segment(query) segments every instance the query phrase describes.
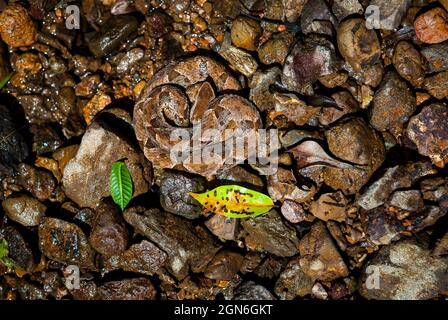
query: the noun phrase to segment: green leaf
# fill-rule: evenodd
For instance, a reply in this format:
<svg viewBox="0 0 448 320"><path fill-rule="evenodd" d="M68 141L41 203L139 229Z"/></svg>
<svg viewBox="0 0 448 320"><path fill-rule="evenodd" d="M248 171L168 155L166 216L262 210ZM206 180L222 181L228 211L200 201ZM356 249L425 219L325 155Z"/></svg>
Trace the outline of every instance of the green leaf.
<svg viewBox="0 0 448 320"><path fill-rule="evenodd" d="M243 218L256 217L266 213L274 206L273 200L267 195L236 185L224 185L207 192L201 194L193 193L188 193L201 204L205 210L232 218Z"/></svg>
<svg viewBox="0 0 448 320"><path fill-rule="evenodd" d="M1 80L0 81L0 90L8 83L13 74L14 73L10 73Z"/></svg>
<svg viewBox="0 0 448 320"><path fill-rule="evenodd" d="M119 205L123 211L131 199L133 194L133 187L132 178L128 169L125 163L121 161L118 161L113 164L110 176L110 192L113 199L116 204Z"/></svg>

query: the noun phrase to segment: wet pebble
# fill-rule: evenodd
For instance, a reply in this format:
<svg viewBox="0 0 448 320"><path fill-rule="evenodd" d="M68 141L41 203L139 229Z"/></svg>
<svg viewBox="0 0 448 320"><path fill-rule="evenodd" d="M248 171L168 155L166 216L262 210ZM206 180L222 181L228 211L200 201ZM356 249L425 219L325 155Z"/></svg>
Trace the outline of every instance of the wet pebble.
<svg viewBox="0 0 448 320"><path fill-rule="evenodd" d="M444 43L436 44L423 47L420 52L426 61L428 69L427 72L431 73L440 72L448 70L448 55L446 54L448 51L448 43Z"/></svg>
<svg viewBox="0 0 448 320"><path fill-rule="evenodd" d="M379 21L371 23L377 28L384 30L396 30L399 26L404 18L407 11L412 4L412 0L395 0L391 1L383 0L371 0L369 6L375 6L379 13Z"/></svg>
<svg viewBox="0 0 448 320"><path fill-rule="evenodd" d="M89 244L87 237L81 229L74 224L55 218L44 218L39 227L38 233L39 239L39 247L42 253L50 259L56 261L69 264L75 264L82 268L86 268L90 269L94 268L94 253Z"/></svg>
<svg viewBox="0 0 448 320"><path fill-rule="evenodd" d="M345 59L355 71L359 71L369 65L374 65L380 57L381 53L380 43L377 35L375 31L367 28L365 19L353 18L343 21L338 27L337 34L337 40L339 51Z"/></svg>
<svg viewBox="0 0 448 320"><path fill-rule="evenodd" d="M290 48L293 43L294 39L294 34L287 32L283 32L281 33L275 34L267 41L260 46L258 50L258 56L261 63L268 65L276 63L283 65Z"/></svg>
<svg viewBox="0 0 448 320"><path fill-rule="evenodd" d="M318 200L312 202L309 210L313 215L321 220L325 221L332 220L341 222L346 219L346 209L348 201L344 196L342 192L339 191L334 193L329 193L321 195Z"/></svg>
<svg viewBox="0 0 448 320"><path fill-rule="evenodd" d="M304 7L308 1L309 0L285 0L282 2L283 8L284 18L289 22L296 22L299 18L302 13Z"/></svg>
<svg viewBox="0 0 448 320"><path fill-rule="evenodd" d="M166 252L168 256L167 263L168 270L178 279L183 279L187 275L190 268L194 272L202 272L220 248L220 246L215 245L213 239L205 229L197 227L187 220L166 212L160 211L156 209L146 209L142 207L129 208L123 213L126 221L135 228L135 231L145 236Z"/></svg>
<svg viewBox="0 0 448 320"><path fill-rule="evenodd" d="M322 284L318 282L316 282L313 287L311 291L313 297L314 297L321 300L326 300L328 297L328 293Z"/></svg>
<svg viewBox="0 0 448 320"><path fill-rule="evenodd" d="M124 159L132 178L134 186L134 197L148 191L149 185L148 180L151 176L148 172L148 164L139 150L125 139L122 134L111 129L105 128L98 123L93 123L87 130L83 137L80 145L75 157L68 162L64 169L62 182L66 195L81 207L86 207L95 208L101 199L110 195L109 188L109 178L110 170L114 162Z"/></svg>
<svg viewBox="0 0 448 320"><path fill-rule="evenodd" d="M431 105L424 107L422 111L417 115L411 118L408 125L407 134L409 137L416 145L420 154L430 157L431 161L438 167L443 168L448 161L448 126L446 126L446 120L448 116L448 107L441 104L431 104Z"/></svg>
<svg viewBox="0 0 448 320"><path fill-rule="evenodd" d="M295 45L291 52L287 57L283 69L282 78L282 82L288 90L297 91L305 86L314 82L321 76L328 75L335 71L337 60L335 53L335 49L332 43L322 37L315 36L307 39L307 42L300 42Z"/></svg>
<svg viewBox="0 0 448 320"><path fill-rule="evenodd" d="M121 16L116 16L110 19L102 26L101 31L96 34L88 43L90 51L97 57L107 55L115 51L118 47L124 43L137 31L138 25L137 19L132 16L119 15Z"/></svg>
<svg viewBox="0 0 448 320"><path fill-rule="evenodd" d="M233 218L229 218L221 215L213 215L205 222L205 226L209 229L209 231L213 234L222 240L235 240L237 236L239 223L237 219Z"/></svg>
<svg viewBox="0 0 448 320"><path fill-rule="evenodd" d="M312 198L317 191L315 186L310 186L304 185L298 186L297 181L292 171L283 168L279 168L275 174L268 176L268 192L271 198L275 201L280 201L291 200L300 203L304 202Z"/></svg>
<svg viewBox="0 0 448 320"><path fill-rule="evenodd" d="M373 209L380 206L385 203L391 193L396 190L410 187L419 179L428 175L434 174L435 172L429 162L417 162L415 163L409 163L405 165L392 167L388 169L358 197L356 203L366 210Z"/></svg>
<svg viewBox="0 0 448 320"><path fill-rule="evenodd" d="M256 60L248 53L243 50L238 48L231 45L224 46L224 44L219 52L219 53L224 59L228 61L233 68L242 74L248 77L252 76L258 68L258 64Z"/></svg>
<svg viewBox="0 0 448 320"><path fill-rule="evenodd" d="M188 175L181 172L170 171L165 173L160 184L159 195L160 193L160 201L161 205L165 211L190 219L195 219L202 215L202 209L189 194L189 192L197 193L201 193L205 191L205 186L204 188L205 180L201 177Z"/></svg>
<svg viewBox="0 0 448 320"><path fill-rule="evenodd" d="M446 232L444 236L438 240L437 244L436 245L433 250L433 254L438 256L447 255L448 253L448 232Z"/></svg>
<svg viewBox="0 0 448 320"><path fill-rule="evenodd" d="M0 15L0 32L2 40L10 47L22 47L29 46L35 43L37 38L37 30L33 21L24 7L17 3L14 3L7 6Z"/></svg>
<svg viewBox="0 0 448 320"><path fill-rule="evenodd" d="M247 50L252 51L256 50L262 31L262 29L257 21L245 16L239 16L232 22L231 33L231 38L233 45L239 48Z"/></svg>
<svg viewBox="0 0 448 320"><path fill-rule="evenodd" d="M155 300L157 292L150 280L146 278L134 278L132 279L127 279L115 281L111 281L104 284L98 288L98 292L100 300Z"/></svg>
<svg viewBox="0 0 448 320"><path fill-rule="evenodd" d="M360 14L364 11L362 6L358 0L335 0L333 1L332 10L333 12L339 21L340 21L349 16L353 14Z"/></svg>
<svg viewBox="0 0 448 320"><path fill-rule="evenodd" d="M112 270L121 269L125 271L148 275L152 275L158 271L164 264L167 258L167 254L152 243L146 240L144 240L139 243L133 245L127 250L121 254L112 256L105 261L105 270Z"/></svg>
<svg viewBox="0 0 448 320"><path fill-rule="evenodd" d="M335 190L340 190L346 194L356 193L369 179L372 174L381 165L385 158L385 149L381 138L376 131L367 124L361 118L350 118L342 120L325 132L329 148L334 155L343 160L362 165L360 168L344 169L326 167L323 172L324 182ZM352 147L346 148L347 144Z"/></svg>
<svg viewBox="0 0 448 320"><path fill-rule="evenodd" d="M274 67L263 71L259 70L255 72L249 82L250 93L250 97L251 101L253 101L260 111L265 111L271 109L274 102L272 93L270 89L271 85L275 83L277 78L281 74L281 70L277 67Z"/></svg>
<svg viewBox="0 0 448 320"><path fill-rule="evenodd" d="M393 63L395 68L402 78L408 81L415 87L419 87L423 82L425 76L423 66L423 60L421 55L417 49L410 43L405 41L400 41L395 48L393 59Z"/></svg>
<svg viewBox="0 0 448 320"><path fill-rule="evenodd" d="M171 31L172 29L172 19L166 14L162 12L156 11L152 12L151 12L146 15L146 25L147 25L149 29L148 30L151 36L155 38L160 38Z"/></svg>
<svg viewBox="0 0 448 320"><path fill-rule="evenodd" d="M264 279L276 279L285 267L287 263L287 258L283 257L278 257L271 255L267 255L267 257L257 266L253 272L257 277Z"/></svg>
<svg viewBox="0 0 448 320"><path fill-rule="evenodd" d="M348 276L349 272L347 267L325 226L322 222L316 222L311 228L310 232L301 239L299 247L300 251L300 265L304 273L314 279L329 281L342 277Z"/></svg>
<svg viewBox="0 0 448 320"><path fill-rule="evenodd" d="M380 131L389 130L393 133L396 132L401 132L403 124L407 122L416 109L416 101L414 96L405 82L401 80L399 76L396 73L392 72L387 74L380 88L375 94L371 111L371 115L370 122L374 128Z"/></svg>
<svg viewBox="0 0 448 320"><path fill-rule="evenodd" d="M300 22L301 29L304 34L316 33L321 34L331 35L332 30L333 26L337 25L337 21L325 0L315 0L311 1L307 1L302 11Z"/></svg>
<svg viewBox="0 0 448 320"><path fill-rule="evenodd" d="M407 190L403 191L395 191L390 197L389 201L392 206L408 211L416 211L424 206L422 195L419 190Z"/></svg>
<svg viewBox="0 0 448 320"><path fill-rule="evenodd" d="M330 96L332 97L340 109L332 108L322 108L319 114L319 123L325 126L337 121L345 115L359 111L359 105L357 101L353 97L351 93L347 91L341 91L333 94Z"/></svg>
<svg viewBox="0 0 448 320"><path fill-rule="evenodd" d="M45 170L37 169L34 167L23 163L19 165L19 173L18 182L25 190L29 192L39 200L41 201L49 199L52 195L57 185L57 183L55 179L51 173Z"/></svg>
<svg viewBox="0 0 448 320"><path fill-rule="evenodd" d="M68 162L75 156L79 148L79 145L75 144L75 145L66 146L66 147L59 148L54 152L52 156L58 163L58 167L60 172L64 172L65 167Z"/></svg>
<svg viewBox="0 0 448 320"><path fill-rule="evenodd" d="M21 124L18 117L2 102L0 105L0 113L3 115L0 118L0 180L12 174L17 171L17 165L27 157L30 151L23 134L27 131L23 130L18 130L21 126Z"/></svg>
<svg viewBox="0 0 448 320"><path fill-rule="evenodd" d="M278 297L283 300L291 300L297 297L303 297L307 295L311 294L311 290L313 286L314 280L302 271L299 258L294 258L289 261L286 267L282 272L277 280L275 284L275 292Z"/></svg>
<svg viewBox="0 0 448 320"><path fill-rule="evenodd" d="M244 238L246 246L252 250L259 251L265 251L281 257L289 257L298 253L298 239L294 229L283 222L280 216L275 210L271 210L268 214L256 218L245 219L241 221L241 225L245 234L246 234Z"/></svg>
<svg viewBox="0 0 448 320"><path fill-rule="evenodd" d="M417 38L424 43L435 44L443 42L448 40L448 15L447 11L440 7L436 7L420 15L415 19L414 26Z"/></svg>
<svg viewBox="0 0 448 320"><path fill-rule="evenodd" d="M240 166L236 166L227 170L216 176L217 180L228 181L237 182L239 183L248 184L254 187L263 187L264 183L262 179L257 175L250 172L246 170Z"/></svg>
<svg viewBox="0 0 448 320"><path fill-rule="evenodd" d="M32 150L38 154L36 155L42 155L49 152L52 152L58 149L64 142L56 131L52 126L46 125L32 125L30 130L33 135L33 139Z"/></svg>
<svg viewBox="0 0 448 320"><path fill-rule="evenodd" d="M112 98L107 94L104 92L100 90L85 104L82 111L83 113L84 119L87 124L90 124L94 119L97 114L104 109L112 102Z"/></svg>
<svg viewBox="0 0 448 320"><path fill-rule="evenodd" d="M423 87L433 96L437 99L441 100L447 97L448 97L448 71L445 71L432 76L425 79Z"/></svg>
<svg viewBox="0 0 448 320"><path fill-rule="evenodd" d="M375 257L365 265L361 276L360 285L361 283L360 292L362 296L368 299L389 300L421 300L432 299L448 289L448 282L446 278L446 273L448 269L448 258L433 257L424 244L419 244L412 240L404 240L391 245L383 247Z"/></svg>
<svg viewBox="0 0 448 320"><path fill-rule="evenodd" d="M276 300L274 296L263 286L259 285L252 281L245 282L235 290L234 300Z"/></svg>
<svg viewBox="0 0 448 320"><path fill-rule="evenodd" d="M311 221L315 219L305 211L302 205L294 201L290 200L285 200L282 205L281 208L281 212L284 218L290 222L296 224L294 223L299 223L303 221Z"/></svg>
<svg viewBox="0 0 448 320"><path fill-rule="evenodd" d="M217 280L231 280L235 274L239 271L242 265L244 258L241 254L234 252L226 250L222 250L216 255L208 265L204 272L204 276L210 279Z"/></svg>

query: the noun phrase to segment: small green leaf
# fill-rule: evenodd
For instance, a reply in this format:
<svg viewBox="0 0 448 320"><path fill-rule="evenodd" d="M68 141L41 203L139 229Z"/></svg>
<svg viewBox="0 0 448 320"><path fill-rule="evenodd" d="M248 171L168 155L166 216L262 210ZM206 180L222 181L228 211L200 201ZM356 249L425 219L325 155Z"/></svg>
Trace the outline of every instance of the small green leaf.
<svg viewBox="0 0 448 320"><path fill-rule="evenodd" d="M273 200L267 195L236 185L224 185L207 192L201 194L193 193L188 193L196 200L208 211L228 217L233 218L242 218L255 217L267 213L274 205Z"/></svg>
<svg viewBox="0 0 448 320"><path fill-rule="evenodd" d="M9 74L2 79L0 81L0 90L8 83L13 74L14 73L11 73Z"/></svg>
<svg viewBox="0 0 448 320"><path fill-rule="evenodd" d="M110 191L112 198L117 205L119 205L123 211L131 199L133 194L133 187L132 178L128 169L125 163L121 161L118 161L113 164L110 177Z"/></svg>
<svg viewBox="0 0 448 320"><path fill-rule="evenodd" d="M1 239L0 242L0 260L1 260L5 257L7 257L9 253L9 249L7 241L5 239Z"/></svg>

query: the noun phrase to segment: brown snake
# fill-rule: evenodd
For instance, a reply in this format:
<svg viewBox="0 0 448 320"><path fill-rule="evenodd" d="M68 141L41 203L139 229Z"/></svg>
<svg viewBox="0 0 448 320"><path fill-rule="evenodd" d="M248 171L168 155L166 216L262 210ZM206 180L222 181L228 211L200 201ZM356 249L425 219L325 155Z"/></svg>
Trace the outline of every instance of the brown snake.
<svg viewBox="0 0 448 320"><path fill-rule="evenodd" d="M174 140L169 137L175 129L182 128L189 133L190 139L182 142L182 148L196 146L203 150L217 143L221 144L230 137L225 134L226 129L256 130L262 128L262 122L258 111L252 102L236 94L227 92L237 92L241 90L241 86L238 80L232 76L225 66L209 57L203 56L197 56L170 64L158 72L146 86L135 106L134 113L134 120L136 136L146 156L156 167L167 168L178 168L206 176L211 176L236 164L230 160L237 160L235 154L222 154L219 159L215 158L211 161L192 162L190 158L178 164L170 158L170 153L175 146L179 147L179 140ZM219 131L219 142L204 135L205 129L214 129ZM193 134L199 124L202 132L197 141L193 141ZM244 152L243 158L249 157L248 153ZM238 161L245 160L240 157Z"/></svg>

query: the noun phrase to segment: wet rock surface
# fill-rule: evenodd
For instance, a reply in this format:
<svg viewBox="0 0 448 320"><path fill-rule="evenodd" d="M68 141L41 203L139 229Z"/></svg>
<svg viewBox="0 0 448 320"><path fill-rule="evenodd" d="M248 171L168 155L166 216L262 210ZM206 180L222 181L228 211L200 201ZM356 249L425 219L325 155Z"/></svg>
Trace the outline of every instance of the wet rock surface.
<svg viewBox="0 0 448 320"><path fill-rule="evenodd" d="M0 2L0 221L0 299L99 300L195 300L270 299L293 300L446 299L448 291L446 277L448 192L447 165L448 29L448 0L227 0L100 0ZM275 205L268 213L255 217L233 218L207 211L188 194L208 191L223 185L238 185L268 195ZM123 160L132 177L133 192L124 210L112 200L109 182L113 163ZM80 288L67 287L73 266L80 266ZM72 5L80 8L79 27L69 12ZM265 132L268 140L259 148Z"/></svg>
<svg viewBox="0 0 448 320"><path fill-rule="evenodd" d="M0 180L2 180L6 177L17 171L17 165L27 157L29 153L29 147L27 144L23 135L23 130L18 130L23 126L17 121L18 117L12 113L11 109L2 103L0 106L0 110L2 115L1 119L0 134L1 139L0 150Z"/></svg>
<svg viewBox="0 0 448 320"><path fill-rule="evenodd" d="M107 283L103 285L98 288L98 294L101 300L154 300L156 296L156 291L149 279L145 278L136 278L132 279L128 279L117 281L112 281Z"/></svg>
<svg viewBox="0 0 448 320"><path fill-rule="evenodd" d="M89 44L89 48L94 55L98 57L112 53L115 50L121 45L121 43L130 37L133 33L137 31L138 26L138 22L134 17L130 16L117 16L112 19L108 20L108 22L102 26L101 31L97 34L90 40Z"/></svg>
<svg viewBox="0 0 448 320"><path fill-rule="evenodd" d="M446 144L448 130L447 126L442 124L448 113L448 109L446 105L434 104L424 108L421 113L412 118L407 129L407 133L410 138L417 146L419 153L426 156L429 156L434 164L439 167L444 167L448 160L448 148Z"/></svg>
<svg viewBox="0 0 448 320"><path fill-rule="evenodd" d="M93 249L100 253L105 257L107 257L121 253L127 248L128 238L128 232L125 225L125 222L119 210L119 207L112 203L104 201L99 204L95 211L95 216L92 222L92 228L89 237L89 241Z"/></svg>
<svg viewBox="0 0 448 320"><path fill-rule="evenodd" d="M279 277L276 283L275 288L275 293L283 300L291 300L298 296L301 297L309 295L314 284L314 280L302 271L299 258L293 258L282 272Z"/></svg>
<svg viewBox="0 0 448 320"><path fill-rule="evenodd" d="M204 276L210 279L217 280L231 280L235 274L239 271L243 263L244 258L242 255L235 252L227 251L223 250L218 253L209 264L204 272Z"/></svg>
<svg viewBox="0 0 448 320"><path fill-rule="evenodd" d="M121 269L125 271L139 273L148 275L152 275L160 269L164 264L167 257L166 253L161 250L151 242L144 240L142 242L132 245L129 249L122 253L111 257L105 261L105 270L112 270Z"/></svg>
<svg viewBox="0 0 448 320"><path fill-rule="evenodd" d="M267 289L260 285L258 285L254 282L253 281L244 282L241 286L236 289L235 294L234 300L274 300L275 298Z"/></svg>
<svg viewBox="0 0 448 320"><path fill-rule="evenodd" d="M374 65L380 57L380 42L374 30L367 29L365 20L356 18L346 20L339 25L337 32L337 41L338 47L342 55L345 59L355 71L359 71L369 65Z"/></svg>
<svg viewBox="0 0 448 320"><path fill-rule="evenodd" d="M379 29L388 30L393 30L398 28L412 2L411 0L396 0L390 1L378 0L374 0L369 3L370 6L376 6L379 13Z"/></svg>
<svg viewBox="0 0 448 320"><path fill-rule="evenodd" d="M39 225L40 221L44 216L47 207L34 198L28 196L22 195L23 196L10 197L3 201L2 204L3 209L8 217L13 220L27 227L35 226Z"/></svg>
<svg viewBox="0 0 448 320"><path fill-rule="evenodd" d="M37 31L33 21L29 15L26 9L19 4L13 4L6 7L4 11L0 15L0 32L2 40L11 47L18 47L31 45L36 41Z"/></svg>
<svg viewBox="0 0 448 320"><path fill-rule="evenodd" d="M292 256L298 253L298 239L294 229L282 222L280 215L276 211L272 210L269 213L256 219L251 218L240 222L246 236L244 238L246 245L254 250L261 251L266 251L275 255L286 257Z"/></svg>
<svg viewBox="0 0 448 320"><path fill-rule="evenodd" d="M18 182L25 190L29 192L39 200L41 201L49 199L53 194L57 185L56 180L51 173L46 170L41 169L37 169L36 167L22 163L19 166L19 173Z"/></svg>
<svg viewBox="0 0 448 320"><path fill-rule="evenodd" d="M77 265L82 268L86 268L90 269L94 268L94 253L85 234L77 225L55 218L44 218L39 227L39 247L44 255L53 260L64 263Z"/></svg>
<svg viewBox="0 0 448 320"><path fill-rule="evenodd" d="M403 82L396 73L388 73L385 78L379 89L376 93L373 102L372 115L370 119L370 122L374 128L380 131L388 130L392 132L401 132L403 124L408 122L409 118L414 112L416 108L416 104L414 96L404 81ZM415 76L415 72L411 73Z"/></svg>
<svg viewBox="0 0 448 320"><path fill-rule="evenodd" d="M379 252L377 256L368 263L363 271L360 282L360 292L366 299L395 300L413 300L430 299L435 297L446 290L448 284L446 274L448 267L448 262L446 258L440 258L432 256L425 246L414 241L407 240L398 242L390 246L385 247ZM370 278L366 278L375 271L376 279ZM379 282L374 283L375 280Z"/></svg>
<svg viewBox="0 0 448 320"><path fill-rule="evenodd" d="M348 169L324 168L324 182L336 190L341 189L344 193L351 194L357 192L368 180L373 173L382 163L385 157L385 151L383 143L377 132L362 120L353 119L346 119L338 123L326 132L329 148L333 154L343 160L351 162L363 166L359 168ZM352 147L348 149L344 148L347 143Z"/></svg>
<svg viewBox="0 0 448 320"><path fill-rule="evenodd" d="M418 16L415 21L414 25L416 32L417 38L421 41L425 43L435 44L443 42L448 39L448 26L446 22L448 17L448 13L442 8L437 7L426 12Z"/></svg>
<svg viewBox="0 0 448 320"><path fill-rule="evenodd" d="M160 191L160 201L161 205L165 211L184 217L188 219L193 219L201 216L202 210L191 198L188 193L191 192L198 193L205 192L204 187L205 181L200 177L190 177L181 173L169 172L163 176L160 186L159 193Z"/></svg>
<svg viewBox="0 0 448 320"><path fill-rule="evenodd" d="M11 258L18 266L20 268L26 272L31 272L36 265L34 256L30 244L19 231L19 230L11 225L3 230L3 234L4 238L8 243Z"/></svg>

